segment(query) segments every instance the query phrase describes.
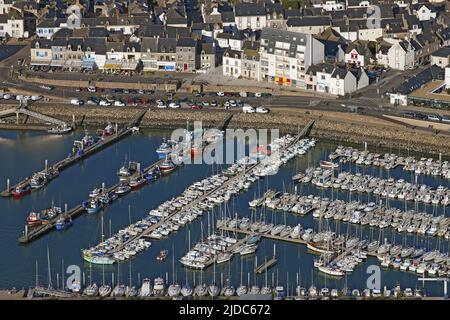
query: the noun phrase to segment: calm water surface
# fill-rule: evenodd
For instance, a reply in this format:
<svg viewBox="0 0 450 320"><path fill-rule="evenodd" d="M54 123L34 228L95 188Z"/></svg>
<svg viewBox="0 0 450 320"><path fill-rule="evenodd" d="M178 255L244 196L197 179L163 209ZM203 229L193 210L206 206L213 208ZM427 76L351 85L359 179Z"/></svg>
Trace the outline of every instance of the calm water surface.
<svg viewBox="0 0 450 320"><path fill-rule="evenodd" d="M193 182L218 172L222 167L217 165L185 165L172 174L118 200L99 213L91 215L85 214L76 219L72 227L62 232L54 231L27 245L19 245L17 239L23 231L26 218L30 210L39 210L49 207L52 202L63 207L66 202L71 207L86 199L90 190L104 182L108 187L117 181L116 172L126 158L141 162L145 166L157 160L155 150L164 137L169 137L169 132L153 131L144 131L126 138L64 171L44 189L19 200L0 198L0 287L26 287L34 285L36 278L36 260L38 264L38 280L45 285L48 281L47 246L50 252L50 269L53 283L62 282L62 271L69 265L78 265L84 269L86 284L91 273L92 280L101 283L104 275L105 281L111 283L113 274L116 281L137 284L140 278L160 276L183 283L187 280L192 285L194 280L209 283L213 277L213 266L203 272L187 270L177 261L188 251L188 233L193 246L208 230L208 214L160 241L154 240L150 249L138 255L130 261L109 267L92 266L91 270L82 260L81 249L97 244L100 239L101 221L100 214L104 216L104 228L106 236L145 216L147 212L167 200L178 195ZM51 136L43 133L0 131L0 182L2 189L6 186L6 179L10 177L12 184L42 168L46 158L51 164L66 156L70 151L73 141L82 137L83 132L79 131L67 136ZM227 204L226 212L250 217L256 215L274 223L301 224L306 228L311 227L318 229L318 221L310 215L302 217L265 210L251 211L248 206L249 201L269 188L305 194L319 194L323 193L310 185L300 185L295 189L291 182L292 175L326 158L335 148L336 144L320 141L316 147L303 156L282 167L277 175L263 179L253 185L247 192L241 193ZM267 283L281 284L293 292L298 272L302 286L308 288L313 282L317 287L342 288L346 282L349 288L365 289L367 276L366 267L372 264L380 265L375 258L369 258L345 279L331 278L319 273L313 267L314 260L317 256L307 252L305 246L280 242L276 242L278 262L267 274ZM397 243L412 244L446 252L450 249L448 241L410 235L403 235L388 229L381 234L378 228L350 226L342 221L338 227L330 220L325 226L344 233L355 234L370 239L386 238ZM252 271L255 264L255 255L245 258L235 257L228 263L216 267L216 282L229 279L236 288L243 281L263 285L266 280L265 274L255 277ZM382 285L392 289L398 282L403 288L421 286L415 274L391 270L382 270ZM398 168L389 172L377 168L346 165L341 170L405 179L414 182L414 176ZM262 240L256 255L258 264L272 256L274 241ZM449 185L448 180L431 177L421 176L418 181L432 186ZM442 295L442 283L426 283L425 290L427 294ZM449 215L444 208L420 205L418 209L432 213ZM350 194L325 190L324 195L349 201ZM352 199L359 199L363 201L379 201L373 195L351 194ZM169 257L162 264L155 259L161 249L169 249ZM209 216L210 223L226 210L217 208ZM390 205L405 209L405 202L390 200ZM413 209L413 203L407 203L407 209ZM399 150L386 150L397 154Z"/></svg>

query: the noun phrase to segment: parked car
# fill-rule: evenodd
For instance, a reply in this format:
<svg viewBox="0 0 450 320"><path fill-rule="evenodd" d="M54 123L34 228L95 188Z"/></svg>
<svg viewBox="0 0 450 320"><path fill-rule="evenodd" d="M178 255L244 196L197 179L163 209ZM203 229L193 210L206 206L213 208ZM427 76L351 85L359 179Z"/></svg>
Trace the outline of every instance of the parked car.
<svg viewBox="0 0 450 320"><path fill-rule="evenodd" d="M224 95L225 97L225 93L223 92L217 92L217 96L223 97Z"/></svg>
<svg viewBox="0 0 450 320"><path fill-rule="evenodd" d="M262 107L257 107L256 109L256 113L263 113L261 114L269 113L269 109Z"/></svg>
<svg viewBox="0 0 450 320"><path fill-rule="evenodd" d="M211 104L209 104L213 107L217 107L218 106L218 102L215 100L211 101Z"/></svg>
<svg viewBox="0 0 450 320"><path fill-rule="evenodd" d="M95 97L90 97L86 102L87 104L92 105L97 105L98 103L98 99Z"/></svg>
<svg viewBox="0 0 450 320"><path fill-rule="evenodd" d="M255 109L250 105L248 104L244 104L242 109L243 113L255 113Z"/></svg>
<svg viewBox="0 0 450 320"><path fill-rule="evenodd" d="M450 123L450 117L445 115L443 115L441 119L441 121L446 123Z"/></svg>
<svg viewBox="0 0 450 320"><path fill-rule="evenodd" d="M32 101L37 101L43 99L43 96L41 95L32 95L31 98Z"/></svg>
<svg viewBox="0 0 450 320"><path fill-rule="evenodd" d="M253 95L258 98L262 97L262 94L259 92L257 92Z"/></svg>
<svg viewBox="0 0 450 320"><path fill-rule="evenodd" d="M70 100L70 104L80 106L81 104L82 106L84 102L82 102L84 101L76 98L74 98Z"/></svg>
<svg viewBox="0 0 450 320"><path fill-rule="evenodd" d="M403 113L404 117L413 118L415 117L415 114L412 112L405 112Z"/></svg>
<svg viewBox="0 0 450 320"><path fill-rule="evenodd" d="M228 101L230 106L231 107L237 107L237 104L235 100L230 100Z"/></svg>
<svg viewBox="0 0 450 320"><path fill-rule="evenodd" d="M50 91L54 89L54 88L53 86L45 85L41 85L40 88L42 88L42 89Z"/></svg>
<svg viewBox="0 0 450 320"><path fill-rule="evenodd" d="M179 104L175 102L171 102L169 105L169 109L170 108L176 109L181 107L180 104Z"/></svg>
<svg viewBox="0 0 450 320"><path fill-rule="evenodd" d="M167 104L166 106L163 102L162 104L157 104L156 107L162 109L163 109L167 108Z"/></svg>
<svg viewBox="0 0 450 320"><path fill-rule="evenodd" d="M9 94L3 94L3 99L8 100L13 99L13 95ZM15 100L15 97L14 98Z"/></svg>
<svg viewBox="0 0 450 320"><path fill-rule="evenodd" d="M208 107L209 106L209 102L205 101L203 101L202 104L203 107Z"/></svg>
<svg viewBox="0 0 450 320"><path fill-rule="evenodd" d="M198 104L193 104L191 107L191 109L196 110L201 110L202 109L202 105Z"/></svg>
<svg viewBox="0 0 450 320"><path fill-rule="evenodd" d="M428 115L428 120L439 121L441 120L440 116L435 114L431 114L433 115Z"/></svg>
<svg viewBox="0 0 450 320"><path fill-rule="evenodd" d="M247 97L247 92L243 91L241 91L240 93L239 91L239 96L243 97Z"/></svg>
<svg viewBox="0 0 450 320"><path fill-rule="evenodd" d="M88 89L89 92L94 93L97 91L97 90L95 86L89 86Z"/></svg>
<svg viewBox="0 0 450 320"><path fill-rule="evenodd" d="M110 102L106 100L102 99L101 101L100 99L99 105L102 106L111 106L111 102Z"/></svg>
<svg viewBox="0 0 450 320"><path fill-rule="evenodd" d="M114 106L119 107L124 107L125 105L125 103L123 101L119 100L115 100L114 102Z"/></svg>

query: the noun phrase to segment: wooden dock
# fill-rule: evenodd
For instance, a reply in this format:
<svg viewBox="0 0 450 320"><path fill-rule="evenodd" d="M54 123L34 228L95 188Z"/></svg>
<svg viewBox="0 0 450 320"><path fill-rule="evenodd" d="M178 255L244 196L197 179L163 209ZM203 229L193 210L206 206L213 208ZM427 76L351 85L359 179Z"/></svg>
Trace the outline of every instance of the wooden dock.
<svg viewBox="0 0 450 320"><path fill-rule="evenodd" d="M261 274L265 272L276 264L277 260L275 256L270 259L271 260L266 261L262 264L256 268L255 268L254 272L258 274Z"/></svg>
<svg viewBox="0 0 450 320"><path fill-rule="evenodd" d="M132 131L132 127L137 126L148 109L147 108L142 111L129 123L115 134L100 140L92 145L84 149L82 155L73 155L63 159L54 164L49 167L43 169L39 172L46 173L53 173L50 179L46 182L50 182L53 179L58 176L60 172L72 165L89 156L116 142L129 135ZM19 186L24 186L30 183L31 178L30 176L16 184L12 186L9 185L9 179L5 190L1 192L1 196L6 197L11 197L14 189ZM37 189L32 189L32 191L37 191L43 188L39 188Z"/></svg>

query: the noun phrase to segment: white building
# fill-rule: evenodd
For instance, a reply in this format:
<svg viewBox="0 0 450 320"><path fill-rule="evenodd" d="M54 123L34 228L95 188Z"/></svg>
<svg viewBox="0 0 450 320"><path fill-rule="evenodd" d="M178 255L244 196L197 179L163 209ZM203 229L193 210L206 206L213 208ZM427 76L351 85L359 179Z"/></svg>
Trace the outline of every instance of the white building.
<svg viewBox="0 0 450 320"><path fill-rule="evenodd" d="M222 64L223 71L223 75L238 78L240 78L242 74L242 64L243 52L230 49L228 49L224 52L223 59L223 66Z"/></svg>
<svg viewBox="0 0 450 320"><path fill-rule="evenodd" d="M260 4L256 4L240 3L235 6L234 11L235 21L236 25L239 30L249 29L256 30L260 30L266 27L267 21L265 9L264 5Z"/></svg>
<svg viewBox="0 0 450 320"><path fill-rule="evenodd" d="M313 35L268 28L262 29L260 44L260 50L261 80L281 85L297 87L306 89L307 85L305 79L306 70L310 65L320 63L324 58L324 44L311 36Z"/></svg>

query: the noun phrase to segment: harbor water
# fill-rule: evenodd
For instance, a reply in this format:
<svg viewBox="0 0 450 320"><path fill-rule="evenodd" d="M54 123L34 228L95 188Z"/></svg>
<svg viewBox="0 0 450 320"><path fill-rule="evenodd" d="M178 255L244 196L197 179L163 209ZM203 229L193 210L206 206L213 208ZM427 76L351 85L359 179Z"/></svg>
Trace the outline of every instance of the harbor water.
<svg viewBox="0 0 450 320"><path fill-rule="evenodd" d="M138 281L144 278L167 277L168 283L177 282L183 285L187 280L191 285L202 282L210 284L214 275L213 266L203 271L195 271L184 268L178 260L189 250L189 239L192 246L209 233L213 232L213 221L223 215L262 218L269 222L295 225L299 223L305 228L319 229L319 221L310 214L303 217L265 209L251 210L247 203L269 189L307 195L312 194L331 198L380 202L379 198L373 195L343 192L329 189L322 191L310 184L294 185L291 179L298 171L303 171L310 166L316 166L338 147L336 143L321 141L304 155L296 158L280 168L276 175L263 178L252 185L248 191L239 193L224 206L217 208L162 240L150 240L153 246L128 261L104 267L83 262L81 250L97 244L101 238L101 214L105 237L146 216L149 210L154 209L163 202L179 195L192 183L219 172L225 165L190 164L182 166L172 173L114 202L98 213L92 214L85 213L75 220L72 227L63 231L53 231L26 245L20 245L16 239L23 233L26 219L30 211L38 211L50 207L52 203L63 208L66 203L71 208L86 200L90 191L104 183L109 187L118 181L116 173L126 159L140 162L143 167L156 162L158 158L155 151L164 138L170 138L170 132L145 130L130 136L65 170L46 187L19 200L8 198L0 198L0 288L25 287L34 286L36 279L36 260L38 267L38 282L46 286L49 273L54 287L61 287L62 279L69 276L64 270L71 265L77 265L83 270L86 285L91 281L101 285L103 277L108 284L113 281L139 286ZM300 284L307 289L311 286L341 289L346 285L350 289L365 289L368 277L367 268L371 265L381 266L376 258L370 257L346 277L337 279L320 273L313 265L318 256L309 252L304 245L263 239L255 255L243 257L234 256L231 261L215 266L215 282L219 284L228 279L236 289L242 280L246 285L250 273L250 285L256 283L263 287L267 277L268 285L283 285L290 294L295 294L296 273L300 273ZM78 140L85 134L80 130L68 135L49 135L45 133L5 131L0 131L0 183L3 190L6 186L7 179L14 183L42 169L46 160L51 164L65 157L70 152L74 140ZM373 240L382 240L386 238L392 243L418 246L447 253L449 249L449 241L434 237L400 233L389 227L383 230L340 222L338 226L332 221L323 221L320 227ZM416 274L390 269L381 269L381 287L386 286L391 289L398 284L403 288L423 287ZM345 164L340 170L393 178L414 182L414 174L403 170L401 166L389 171L379 168ZM272 257L275 243L278 262L266 274L254 275L255 257L258 265ZM448 179L429 176L418 176L418 182L434 187L441 185L449 187ZM442 296L443 284L439 282L428 282L423 290L427 295ZM418 204L417 209L436 215L448 214L443 206ZM410 210L415 208L414 203L388 199L389 206ZM169 253L166 259L160 263L155 257L165 248ZM373 150L381 153L386 152L408 155L407 150ZM50 273L47 260L47 246L50 254ZM415 155L432 157L437 159L437 155ZM355 146L361 150L365 146ZM381 199L385 205L387 199Z"/></svg>

